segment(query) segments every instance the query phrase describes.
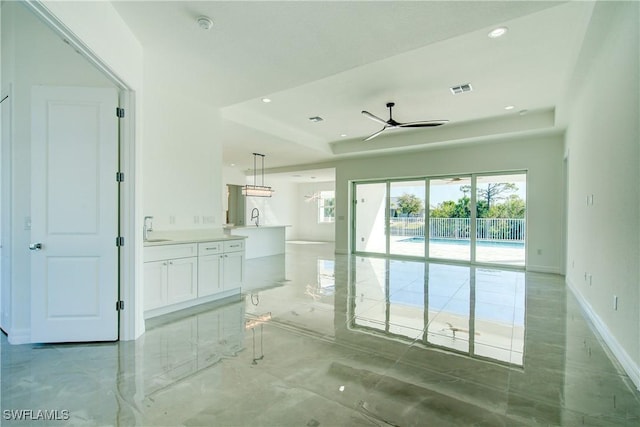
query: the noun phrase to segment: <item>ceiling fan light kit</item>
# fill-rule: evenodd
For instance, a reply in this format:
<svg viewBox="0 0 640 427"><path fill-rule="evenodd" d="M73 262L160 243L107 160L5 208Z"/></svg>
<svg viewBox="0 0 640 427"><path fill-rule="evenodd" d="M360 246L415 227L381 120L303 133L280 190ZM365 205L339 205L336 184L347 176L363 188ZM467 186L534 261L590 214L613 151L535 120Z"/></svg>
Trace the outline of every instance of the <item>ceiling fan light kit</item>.
<svg viewBox="0 0 640 427"><path fill-rule="evenodd" d="M369 112L363 110L361 113L370 119L384 126L381 130L364 139L364 141L368 141L376 137L387 130L406 128L412 128L433 127L440 126L448 122L448 120L439 120L419 121L403 123L395 121L392 116L392 109L395 105L395 102L390 102L385 105L389 110L389 119L385 121Z"/></svg>

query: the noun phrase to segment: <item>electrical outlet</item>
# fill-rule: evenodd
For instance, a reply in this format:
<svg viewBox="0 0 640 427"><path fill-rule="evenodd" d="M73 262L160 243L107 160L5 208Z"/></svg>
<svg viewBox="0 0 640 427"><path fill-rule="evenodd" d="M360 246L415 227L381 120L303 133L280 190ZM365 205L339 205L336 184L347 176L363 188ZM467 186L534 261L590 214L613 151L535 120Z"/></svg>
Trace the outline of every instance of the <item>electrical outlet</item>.
<svg viewBox="0 0 640 427"><path fill-rule="evenodd" d="M614 311L617 311L618 309L618 299L617 295L614 295L613 298L613 307Z"/></svg>
<svg viewBox="0 0 640 427"><path fill-rule="evenodd" d="M174 215L170 215L169 218L169 224L173 224L172 225L176 223L176 217Z"/></svg>
<svg viewBox="0 0 640 427"><path fill-rule="evenodd" d="M592 284L592 276L590 273L588 276L588 281L590 287Z"/></svg>
<svg viewBox="0 0 640 427"><path fill-rule="evenodd" d="M194 222L194 224L199 224L200 220L200 217L197 215L195 215L193 220Z"/></svg>

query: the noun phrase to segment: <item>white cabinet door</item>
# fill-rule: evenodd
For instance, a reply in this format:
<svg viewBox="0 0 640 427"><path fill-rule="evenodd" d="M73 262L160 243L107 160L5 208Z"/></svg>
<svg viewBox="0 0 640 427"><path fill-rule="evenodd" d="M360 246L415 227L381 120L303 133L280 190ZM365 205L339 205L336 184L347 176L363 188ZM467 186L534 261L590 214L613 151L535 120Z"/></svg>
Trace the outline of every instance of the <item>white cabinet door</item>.
<svg viewBox="0 0 640 427"><path fill-rule="evenodd" d="M168 264L167 303L171 304L192 299L197 296L197 257L168 260Z"/></svg>
<svg viewBox="0 0 640 427"><path fill-rule="evenodd" d="M153 262L148 262L144 263L144 309L148 310L164 306L167 302L167 261L157 261Z"/></svg>
<svg viewBox="0 0 640 427"><path fill-rule="evenodd" d="M220 292L223 290L220 278L221 272L221 267L224 255L208 255L206 256L200 256L198 260L198 297L206 296Z"/></svg>
<svg viewBox="0 0 640 427"><path fill-rule="evenodd" d="M244 259L245 257L244 252L232 252L224 254L223 275L223 289L226 290L241 287L244 277Z"/></svg>

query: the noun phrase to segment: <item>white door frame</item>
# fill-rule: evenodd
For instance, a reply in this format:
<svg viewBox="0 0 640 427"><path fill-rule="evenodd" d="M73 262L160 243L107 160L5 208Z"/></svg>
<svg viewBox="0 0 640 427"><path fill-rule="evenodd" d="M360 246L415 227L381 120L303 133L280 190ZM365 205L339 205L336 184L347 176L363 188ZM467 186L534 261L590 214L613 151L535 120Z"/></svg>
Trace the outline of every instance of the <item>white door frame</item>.
<svg viewBox="0 0 640 427"><path fill-rule="evenodd" d="M119 90L120 107L125 109L125 117L120 120L120 170L124 173L125 179L120 188L120 234L125 238L125 243L120 252L120 300L124 301L124 309L120 313L119 336L120 340L134 340L144 332L144 323L142 297L142 286L135 285L142 283L141 269L142 263L142 225L137 213L142 211L141 198L137 196L136 190L141 187L141 178L138 173L141 160L139 144L135 137L136 133L136 92L112 70L110 66L97 56L39 0L34 0L23 3L29 8L48 26L70 44L73 48L106 76ZM10 237L5 235L5 239Z"/></svg>

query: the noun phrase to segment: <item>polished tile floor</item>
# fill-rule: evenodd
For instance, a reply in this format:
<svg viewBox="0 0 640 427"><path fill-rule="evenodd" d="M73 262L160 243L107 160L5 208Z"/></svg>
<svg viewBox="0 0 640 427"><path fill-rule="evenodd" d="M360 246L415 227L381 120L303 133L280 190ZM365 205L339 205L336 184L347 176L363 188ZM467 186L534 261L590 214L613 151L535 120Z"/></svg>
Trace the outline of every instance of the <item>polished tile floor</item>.
<svg viewBox="0 0 640 427"><path fill-rule="evenodd" d="M332 244L287 243L287 255L248 260L247 281L242 297L149 320L146 334L135 342L76 345L8 345L4 334L1 338L1 425L298 426L530 426L636 426L640 425L640 396L627 377L618 370L584 318L577 303L559 276L456 265L334 255ZM58 421L9 421L9 411L23 409L57 411Z"/></svg>

